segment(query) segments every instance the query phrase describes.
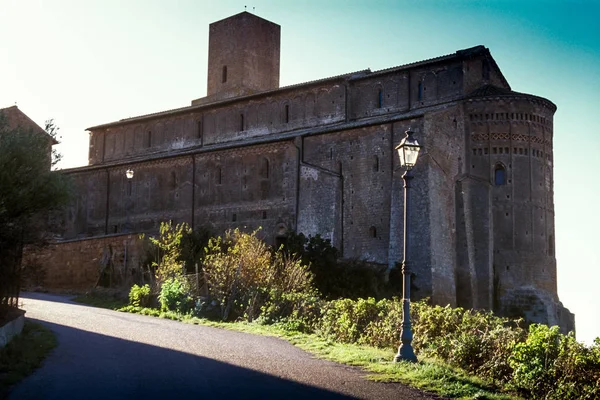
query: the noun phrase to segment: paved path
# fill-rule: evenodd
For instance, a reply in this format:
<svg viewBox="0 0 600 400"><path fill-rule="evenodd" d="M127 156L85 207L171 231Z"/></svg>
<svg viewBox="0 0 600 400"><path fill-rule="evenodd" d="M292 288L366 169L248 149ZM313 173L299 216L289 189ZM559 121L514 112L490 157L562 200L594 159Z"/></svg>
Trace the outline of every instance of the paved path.
<svg viewBox="0 0 600 400"><path fill-rule="evenodd" d="M348 399L353 398L376 399L427 399L431 397L399 384L369 382L362 377L366 374L358 369L318 359L280 339L182 323L139 315L122 313L75 304L63 296L28 293L22 297L27 318L42 322L57 334L59 345L50 355L41 368L12 390L10 399L203 399Z"/></svg>

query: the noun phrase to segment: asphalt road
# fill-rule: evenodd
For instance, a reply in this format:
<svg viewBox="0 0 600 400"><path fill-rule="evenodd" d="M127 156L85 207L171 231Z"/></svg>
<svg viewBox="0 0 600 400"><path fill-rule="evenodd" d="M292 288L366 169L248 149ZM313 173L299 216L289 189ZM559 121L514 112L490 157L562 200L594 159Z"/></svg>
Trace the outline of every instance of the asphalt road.
<svg viewBox="0 0 600 400"><path fill-rule="evenodd" d="M40 369L11 390L9 399L188 399L426 399L433 397L399 384L370 382L364 378L365 372L358 369L318 359L280 339L181 323L168 320L89 307L71 302L68 297L26 292L22 298L27 318L41 322L55 331L59 343Z"/></svg>

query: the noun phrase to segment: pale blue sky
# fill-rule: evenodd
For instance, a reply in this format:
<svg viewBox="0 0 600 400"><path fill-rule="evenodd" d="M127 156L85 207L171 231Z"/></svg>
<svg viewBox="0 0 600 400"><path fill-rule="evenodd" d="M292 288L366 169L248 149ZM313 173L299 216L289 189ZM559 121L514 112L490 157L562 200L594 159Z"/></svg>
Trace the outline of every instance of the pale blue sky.
<svg viewBox="0 0 600 400"><path fill-rule="evenodd" d="M600 173L600 1L509 0L370 1L240 1L44 0L0 0L0 59L0 108L16 104L41 126L46 118L54 118L62 133L63 168L87 164L87 127L127 117L189 105L191 100L206 95L208 24L255 6L255 14L282 25L281 86L368 68L375 70L434 57L481 44L488 47L513 89L546 97L558 105L554 128L556 235L556 251L558 263L559 294L564 304L575 314L579 339L589 343L600 334L600 257L595 247L600 244L595 234L600 224L600 213L593 206L599 204L600 186L596 181Z"/></svg>

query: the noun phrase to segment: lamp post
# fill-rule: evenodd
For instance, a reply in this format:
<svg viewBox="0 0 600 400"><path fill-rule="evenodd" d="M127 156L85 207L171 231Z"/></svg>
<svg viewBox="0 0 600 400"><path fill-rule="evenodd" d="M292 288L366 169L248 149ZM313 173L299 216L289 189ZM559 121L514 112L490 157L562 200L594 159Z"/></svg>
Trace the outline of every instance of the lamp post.
<svg viewBox="0 0 600 400"><path fill-rule="evenodd" d="M402 177L404 182L404 220L402 276L403 278L403 313L400 338L402 342L394 359L395 362L404 361L417 362L417 358L411 345L413 337L411 326L410 311L410 299L411 273L409 261L409 251L410 247L409 236L410 231L409 226L409 213L410 197L409 195L410 183L413 178L412 169L416 163L421 147L417 141L413 136L413 132L409 129L401 142L396 148L399 158L401 166L406 169Z"/></svg>
<svg viewBox="0 0 600 400"><path fill-rule="evenodd" d="M125 206L126 211L126 215L125 232L131 232L132 228L130 218L130 210L132 202L131 198L132 192L132 180L134 176L134 172L132 169L128 169L125 174L127 179L127 193L128 197Z"/></svg>

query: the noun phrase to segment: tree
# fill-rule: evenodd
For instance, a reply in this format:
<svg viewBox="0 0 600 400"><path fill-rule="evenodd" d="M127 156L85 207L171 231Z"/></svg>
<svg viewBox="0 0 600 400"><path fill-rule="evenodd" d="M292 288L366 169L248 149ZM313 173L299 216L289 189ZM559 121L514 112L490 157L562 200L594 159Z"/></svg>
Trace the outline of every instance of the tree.
<svg viewBox="0 0 600 400"><path fill-rule="evenodd" d="M51 121L49 134L22 127L10 127L7 119L0 110L0 320L4 309L16 306L19 290L19 275L23 245L37 243L43 240L48 229L49 213L62 208L68 203L71 195L70 180L63 174L51 170L52 163L51 148L54 141L52 135L58 130Z"/></svg>

